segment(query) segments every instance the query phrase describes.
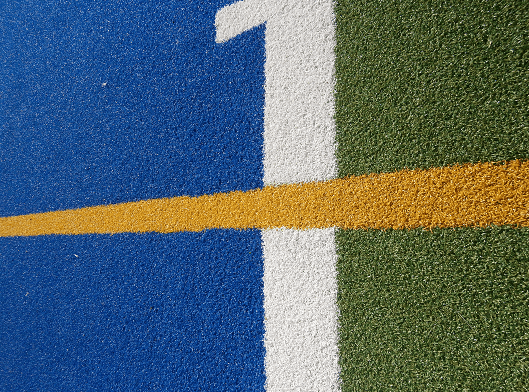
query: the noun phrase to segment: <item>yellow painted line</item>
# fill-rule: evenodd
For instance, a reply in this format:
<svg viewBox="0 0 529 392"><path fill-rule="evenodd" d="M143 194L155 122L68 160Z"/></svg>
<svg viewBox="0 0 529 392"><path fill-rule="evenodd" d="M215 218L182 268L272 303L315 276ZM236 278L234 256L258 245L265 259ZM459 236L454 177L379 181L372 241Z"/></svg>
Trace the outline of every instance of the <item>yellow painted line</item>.
<svg viewBox="0 0 529 392"><path fill-rule="evenodd" d="M281 227L303 229L337 227L348 229L425 228L502 225L529 226L529 161L516 160L507 162L471 164L421 170L405 170L393 173L375 174L319 182L268 187L246 192L234 192L196 197L181 197L157 199L119 204L0 218L0 236L30 236L50 234L87 234L94 233L199 231L212 228L232 228L236 229Z"/></svg>

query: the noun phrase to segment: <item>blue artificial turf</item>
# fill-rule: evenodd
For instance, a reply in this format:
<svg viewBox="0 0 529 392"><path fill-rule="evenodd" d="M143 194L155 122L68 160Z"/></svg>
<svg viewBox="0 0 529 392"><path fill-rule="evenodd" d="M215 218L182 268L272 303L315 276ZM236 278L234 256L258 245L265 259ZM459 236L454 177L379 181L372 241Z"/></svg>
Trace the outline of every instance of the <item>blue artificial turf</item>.
<svg viewBox="0 0 529 392"><path fill-rule="evenodd" d="M264 79L264 27L253 29L223 44L215 44L215 13L232 1L48 1L27 0L0 2L0 217L147 199L252 189L262 187ZM260 236L257 231L214 230L200 233L50 236L0 239L0 391L35 391L262 390L264 386L262 259Z"/></svg>
<svg viewBox="0 0 529 392"><path fill-rule="evenodd" d="M158 390L197 391L264 391L263 297L261 241L259 231L211 230L200 233L91 235L81 236L49 236L0 239L0 294L2 310L0 314L0 391L145 391Z"/></svg>
<svg viewBox="0 0 529 392"><path fill-rule="evenodd" d="M215 12L231 1L71 1L47 2L25 1L0 4L0 212L0 217L153 198L253 189L262 186L264 79L264 27L253 29L223 44L215 44Z"/></svg>

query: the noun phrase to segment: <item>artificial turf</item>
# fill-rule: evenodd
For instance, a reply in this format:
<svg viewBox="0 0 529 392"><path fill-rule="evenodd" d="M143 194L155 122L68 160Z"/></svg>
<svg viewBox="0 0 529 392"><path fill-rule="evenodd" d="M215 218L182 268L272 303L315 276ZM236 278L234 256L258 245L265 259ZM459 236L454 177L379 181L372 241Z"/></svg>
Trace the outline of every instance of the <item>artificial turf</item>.
<svg viewBox="0 0 529 392"><path fill-rule="evenodd" d="M504 227L492 227L478 230L459 228L455 229L366 231L359 230L339 231L337 237L339 245L338 282L338 302L340 310L340 366L344 391L529 391L529 251L529 230Z"/></svg>
<svg viewBox="0 0 529 392"><path fill-rule="evenodd" d="M508 160L529 157L529 1L447 0L404 0L394 1L338 0L336 7L337 28L336 67L336 112L339 177L377 172L390 172L402 169L441 167L448 164Z"/></svg>
<svg viewBox="0 0 529 392"><path fill-rule="evenodd" d="M529 53L528 48L529 2L468 0L448 1L363 1L337 0L336 93L337 153L340 177L419 168L423 169L459 164L529 158ZM340 312L340 364L343 391L450 391L529 390L529 311L529 230L506 227L421 230L337 231L339 302Z"/></svg>

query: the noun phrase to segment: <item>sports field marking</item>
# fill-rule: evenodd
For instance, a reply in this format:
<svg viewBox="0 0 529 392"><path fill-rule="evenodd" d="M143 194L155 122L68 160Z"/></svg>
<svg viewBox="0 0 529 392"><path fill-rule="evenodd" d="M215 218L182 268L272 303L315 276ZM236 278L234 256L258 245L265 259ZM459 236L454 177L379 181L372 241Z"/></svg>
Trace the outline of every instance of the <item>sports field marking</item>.
<svg viewBox="0 0 529 392"><path fill-rule="evenodd" d="M304 229L337 227L347 229L378 229L442 228L472 226L479 227L509 225L529 227L529 161L513 160L504 164L484 163L419 170L405 170L393 173L376 174L312 183L271 186L256 190L190 197L168 198L0 218L0 236L30 236L52 234L101 234L127 232L160 232L199 231L216 228L248 229L253 228L283 228Z"/></svg>
<svg viewBox="0 0 529 392"><path fill-rule="evenodd" d="M251 28L266 23L265 38L266 61L265 66L264 151L264 185L270 185L327 180L337 177L334 107L334 69L335 53L333 2L328 0L321 1L305 0L245 0L237 2L218 11L215 22L217 34L216 43L223 43Z"/></svg>
<svg viewBox="0 0 529 392"><path fill-rule="evenodd" d="M237 2L218 11L215 22L217 34L216 42L221 43L265 22L265 93L263 147L263 182L264 186L329 180L337 177L336 144L336 130L334 118L334 71L335 23L332 0L246 0ZM333 229L312 229L301 232L297 230L263 230L261 234L264 266L265 354L266 391L270 392L287 390L338 391L339 387L336 261L337 257Z"/></svg>

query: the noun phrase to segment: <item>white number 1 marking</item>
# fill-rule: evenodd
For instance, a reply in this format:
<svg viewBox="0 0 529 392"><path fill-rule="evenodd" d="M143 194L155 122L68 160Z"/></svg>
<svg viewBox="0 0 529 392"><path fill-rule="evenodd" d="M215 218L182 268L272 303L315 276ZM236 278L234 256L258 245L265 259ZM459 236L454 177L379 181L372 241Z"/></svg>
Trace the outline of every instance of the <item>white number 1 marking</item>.
<svg viewBox="0 0 529 392"><path fill-rule="evenodd" d="M266 22L265 43L266 56L265 67L264 159L264 185L327 180L336 177L334 107L334 17L332 0L245 0L237 2L218 11L215 23L217 31L216 42L222 43L251 28Z"/></svg>
<svg viewBox="0 0 529 392"><path fill-rule="evenodd" d="M222 43L253 27L266 23L265 40L266 59L265 64L264 154L264 185L327 180L336 177L334 107L334 23L333 0L243 0L219 10L216 16L216 43ZM271 391L339 391L336 259L334 229L311 230L275 229L262 231L264 267L265 350L266 390Z"/></svg>

